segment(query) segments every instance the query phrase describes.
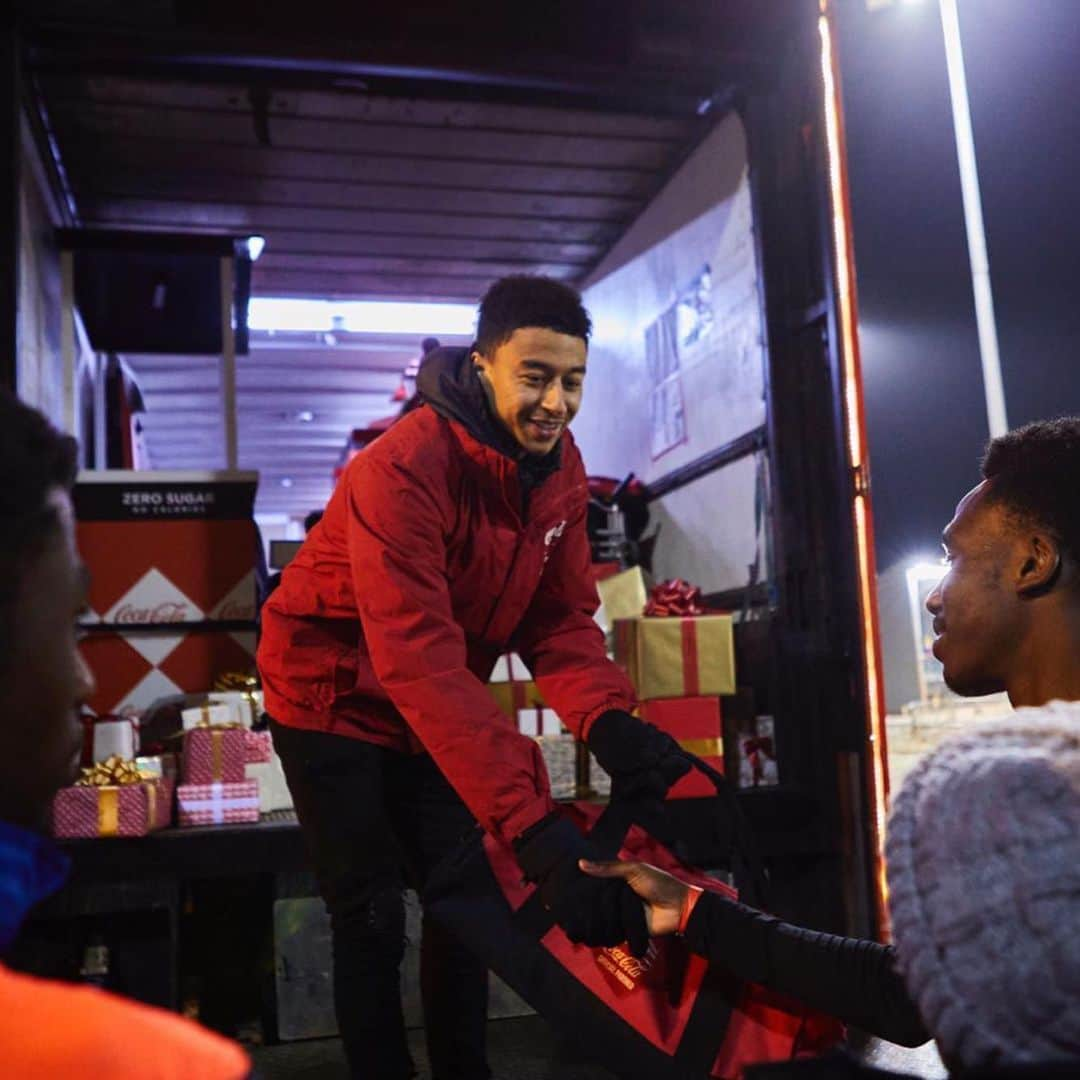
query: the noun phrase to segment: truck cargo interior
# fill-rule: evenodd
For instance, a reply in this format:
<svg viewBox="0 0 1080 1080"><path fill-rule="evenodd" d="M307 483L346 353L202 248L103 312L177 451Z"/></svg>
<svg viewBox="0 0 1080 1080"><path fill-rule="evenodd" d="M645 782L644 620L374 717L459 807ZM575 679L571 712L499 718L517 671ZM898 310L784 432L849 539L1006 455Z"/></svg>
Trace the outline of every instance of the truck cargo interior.
<svg viewBox="0 0 1080 1080"><path fill-rule="evenodd" d="M23 6L18 91L22 96L19 277L41 297L21 310L39 332L23 335L22 377L36 380L36 399L72 413L89 469L133 464L109 443L101 415L116 388L137 414L135 454L152 470L257 470L256 517L265 539L299 539L302 517L326 503L338 465L411 394L422 338L469 345L474 307L490 281L508 273L546 274L579 287L594 321L585 398L573 430L591 476L639 480L655 538L653 579L687 578L734 618L738 692L724 699L726 770L738 777L743 734L771 716L778 783L737 792L771 871L773 909L808 926L875 937L885 933L878 835L886 791L869 505L845 228L841 118L830 88L829 21L813 5L757 2L516 5L388 4L242 4L100 5L40 0ZM696 860L721 868L732 839L722 816L702 799L681 805ZM70 343L61 362L48 335L61 309Z"/></svg>

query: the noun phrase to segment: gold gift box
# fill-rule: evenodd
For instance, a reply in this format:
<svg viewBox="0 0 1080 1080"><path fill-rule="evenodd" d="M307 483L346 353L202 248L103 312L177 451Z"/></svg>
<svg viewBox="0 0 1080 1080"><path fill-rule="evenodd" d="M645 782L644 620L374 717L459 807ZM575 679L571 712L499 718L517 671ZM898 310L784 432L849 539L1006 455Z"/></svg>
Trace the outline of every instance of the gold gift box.
<svg viewBox="0 0 1080 1080"><path fill-rule="evenodd" d="M536 683L532 681L515 681L511 682L488 683L488 688L501 711L517 724L519 710L544 705Z"/></svg>
<svg viewBox="0 0 1080 1080"><path fill-rule="evenodd" d="M608 625L613 625L616 621L641 616L648 600L646 584L641 567L635 567L597 581L597 590L601 600Z"/></svg>
<svg viewBox="0 0 1080 1080"><path fill-rule="evenodd" d="M736 691L732 615L719 614L688 617L644 617L616 621L615 626L615 658L626 670L641 700L668 698L727 695Z"/></svg>

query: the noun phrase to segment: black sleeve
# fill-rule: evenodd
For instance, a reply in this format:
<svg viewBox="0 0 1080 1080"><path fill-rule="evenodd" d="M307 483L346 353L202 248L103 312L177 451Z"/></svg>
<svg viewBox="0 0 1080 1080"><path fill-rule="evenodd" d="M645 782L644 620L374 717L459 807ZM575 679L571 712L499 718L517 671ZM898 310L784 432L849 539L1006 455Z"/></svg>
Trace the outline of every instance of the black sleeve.
<svg viewBox="0 0 1080 1080"><path fill-rule="evenodd" d="M800 1000L808 1006L859 1027L883 1039L905 1046L919 1046L930 1038L896 968L894 949L871 941L846 938L793 926L776 918L713 893L705 892L697 903L686 927L685 940L692 951L726 968L739 977Z"/></svg>

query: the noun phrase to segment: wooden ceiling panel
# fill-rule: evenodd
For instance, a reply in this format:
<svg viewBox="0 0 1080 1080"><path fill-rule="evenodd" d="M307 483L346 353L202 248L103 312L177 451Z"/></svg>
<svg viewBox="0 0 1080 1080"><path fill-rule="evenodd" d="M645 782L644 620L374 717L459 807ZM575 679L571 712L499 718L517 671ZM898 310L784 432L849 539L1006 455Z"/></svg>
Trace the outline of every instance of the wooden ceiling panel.
<svg viewBox="0 0 1080 1080"><path fill-rule="evenodd" d="M628 222L639 204L634 198L495 191L483 187L484 172L474 174L475 188L438 188L408 185L378 185L316 180L271 179L255 174L221 174L135 171L115 168L99 163L91 170L72 169L76 200L82 195L108 200L114 198L166 200L181 203L208 203L213 205L243 201L256 213L261 206L273 206L300 211L328 209L426 212L452 215L478 212L509 217Z"/></svg>
<svg viewBox="0 0 1080 1080"><path fill-rule="evenodd" d="M120 77L49 74L45 77L50 98L56 102L91 103L98 106L135 105L150 108L182 109L250 115L256 108L265 109L268 118L318 119L402 128L465 129L493 132L524 132L682 142L693 133L693 118L589 110L468 101L433 101L409 97L395 98L366 93L356 82L336 80L336 90L322 91L267 88L262 92L232 84L192 84Z"/></svg>
<svg viewBox="0 0 1080 1080"><path fill-rule="evenodd" d="M92 102L53 102L49 109L61 137L72 130L103 136L123 134L240 146L270 145L291 150L334 150L355 154L491 164L532 162L600 168L663 169L681 142L674 140L641 140L628 137L599 138L590 134L565 134L373 125L318 119L279 117L268 119L263 140L253 117L240 113L221 113L173 108L155 108L129 104L97 105Z"/></svg>
<svg viewBox="0 0 1080 1080"><path fill-rule="evenodd" d="M176 141L156 136L136 136L128 133L91 137L78 130L65 131L65 149L69 159L87 178L113 170L142 169L152 173L173 172L195 177L202 175L253 175L276 180L296 179L376 184L399 184L414 187L470 188L477 186L478 176L474 162L358 155L329 148L322 150L295 150L260 145L236 146L203 140ZM482 187L495 191L548 192L634 198L647 197L656 182L652 169L602 168L535 162L524 164L501 162L498 169L485 170Z"/></svg>
<svg viewBox="0 0 1080 1080"><path fill-rule="evenodd" d="M443 215L422 212L389 212L378 210L334 210L307 208L302 214L288 208L252 207L242 204L194 204L147 199L88 199L79 203L84 223L111 227L150 228L173 231L207 231L240 234L260 233L268 239L268 251L279 228L307 235L300 222L313 231L336 231L339 235L385 233L431 237L434 246L444 239L491 237L511 241L517 236L563 243L585 243L609 247L624 229L619 222L551 219L524 219L478 213Z"/></svg>

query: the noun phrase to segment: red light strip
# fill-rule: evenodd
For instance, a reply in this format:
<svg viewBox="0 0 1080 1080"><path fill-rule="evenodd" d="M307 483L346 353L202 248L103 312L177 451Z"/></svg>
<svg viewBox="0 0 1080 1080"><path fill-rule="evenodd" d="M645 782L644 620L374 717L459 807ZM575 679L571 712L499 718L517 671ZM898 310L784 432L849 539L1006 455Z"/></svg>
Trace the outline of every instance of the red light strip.
<svg viewBox="0 0 1080 1080"><path fill-rule="evenodd" d="M876 575L869 497L865 484L867 456L860 359L856 322L856 297L853 270L854 261L837 60L833 46L832 12L829 0L820 0L819 28L824 96L824 110L832 210L831 216L841 337L841 354L848 457L854 482L853 511L862 629L863 652L872 770L867 780L873 813L873 854L879 923L883 937L888 937L887 886L881 846L885 828L888 793L887 751L877 612Z"/></svg>

